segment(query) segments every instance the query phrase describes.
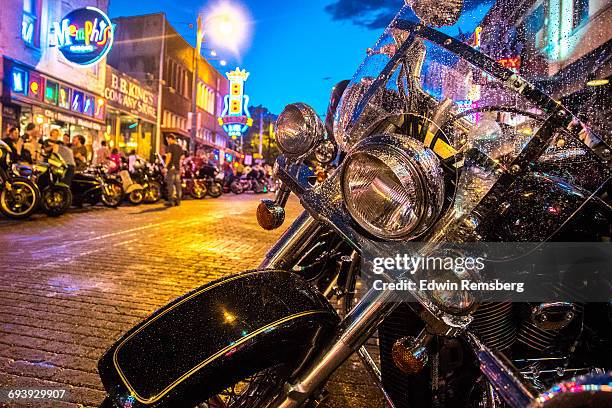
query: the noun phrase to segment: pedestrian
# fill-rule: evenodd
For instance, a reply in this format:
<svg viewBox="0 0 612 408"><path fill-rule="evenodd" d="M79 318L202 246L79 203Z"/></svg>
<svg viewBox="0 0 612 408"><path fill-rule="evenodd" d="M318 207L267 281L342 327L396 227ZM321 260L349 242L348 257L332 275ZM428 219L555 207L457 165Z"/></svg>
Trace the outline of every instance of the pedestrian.
<svg viewBox="0 0 612 408"><path fill-rule="evenodd" d="M109 157L109 173L115 173L119 171L121 167L122 159L120 154L117 148L113 148Z"/></svg>
<svg viewBox="0 0 612 408"><path fill-rule="evenodd" d="M53 149L67 165L67 170L63 180L62 181L69 186L70 186L75 172L76 166L74 155L71 149L67 146L60 139L60 131L56 128L51 130L50 135L50 141L53 146Z"/></svg>
<svg viewBox="0 0 612 408"><path fill-rule="evenodd" d="M72 148L72 144L71 141L70 136L68 133L64 133L63 136L62 140L64 145L69 148Z"/></svg>
<svg viewBox="0 0 612 408"><path fill-rule="evenodd" d="M181 179L180 175L181 167L181 162L184 157L184 151L177 143L176 138L173 134L169 134L166 139L168 145L166 151L166 156L165 161L167 172L166 179L168 195L168 200L166 204L168 206L176 205L176 206L180 205L181 195L182 195L181 186Z"/></svg>
<svg viewBox="0 0 612 408"><path fill-rule="evenodd" d="M10 159L12 163L16 163L22 160L22 152L23 142L20 137L19 133L19 129L16 127L11 127L8 131L7 136L3 140L10 148L11 152L9 154Z"/></svg>
<svg viewBox="0 0 612 408"><path fill-rule="evenodd" d="M33 123L29 123L26 127L26 131L23 136L24 142L24 150L28 150L30 158L29 164L33 164L42 160L41 149L40 137L40 133L38 127Z"/></svg>
<svg viewBox="0 0 612 408"><path fill-rule="evenodd" d="M93 163L95 165L101 164L105 164L109 159L110 154L109 149L108 149L106 140L102 140L100 144L100 146L95 152Z"/></svg>
<svg viewBox="0 0 612 408"><path fill-rule="evenodd" d="M85 137L82 135L78 135L73 138L72 150L74 157L77 171L83 171L87 168L88 164L87 155L87 149L85 145L86 141Z"/></svg>

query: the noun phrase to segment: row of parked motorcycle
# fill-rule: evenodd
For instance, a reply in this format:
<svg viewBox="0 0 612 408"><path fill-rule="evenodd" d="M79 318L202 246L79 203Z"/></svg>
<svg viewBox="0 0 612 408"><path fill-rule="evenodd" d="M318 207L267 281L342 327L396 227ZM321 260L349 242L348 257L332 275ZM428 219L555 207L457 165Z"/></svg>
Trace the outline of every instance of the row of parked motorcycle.
<svg viewBox="0 0 612 408"><path fill-rule="evenodd" d="M95 165L69 176L69 169L56 153L49 153L44 162L31 165L12 162L9 146L0 142L0 211L7 217L14 219L26 219L39 210L50 216L56 217L62 215L72 206L94 205L101 204L113 208L124 202L134 205L155 203L166 197L166 188L164 172L164 162L159 155L153 164L139 158L130 167L126 159L118 169L106 164ZM182 171L182 194L197 199L202 199L208 196L216 198L222 195L224 190L223 177L216 168L208 166L196 167L192 161L185 161ZM245 178L232 180L233 185L226 186L226 191L243 192L248 188L263 191L258 182Z"/></svg>

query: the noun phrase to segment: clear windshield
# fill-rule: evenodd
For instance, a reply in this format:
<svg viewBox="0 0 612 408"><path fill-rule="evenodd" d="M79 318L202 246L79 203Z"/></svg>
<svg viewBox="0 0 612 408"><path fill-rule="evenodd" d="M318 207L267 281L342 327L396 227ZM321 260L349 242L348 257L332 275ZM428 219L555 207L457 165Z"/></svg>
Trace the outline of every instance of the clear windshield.
<svg viewBox="0 0 612 408"><path fill-rule="evenodd" d="M448 27L439 31L418 25L411 10L404 6L373 48L368 49L367 56L347 88L336 112L334 127L335 138L342 149L348 151L359 141L373 134L389 132L400 133L418 139L433 150L448 170L454 171L454 196L452 212L455 221L467 217L496 184L502 174L517 172L510 167L527 147L556 109L556 103L508 69L501 66L476 51L461 40L447 36L444 32L451 34L456 28ZM548 178L540 182L556 184L555 178L570 177L584 199L572 204L576 208L604 183L609 175L598 158L578 139L564 128L558 128L548 140L547 153L534 157L540 164L534 173L544 173ZM559 226L551 226L530 237L538 240L544 239ZM594 176L587 179L579 174L585 171ZM571 151L575 156L569 163L567 154Z"/></svg>

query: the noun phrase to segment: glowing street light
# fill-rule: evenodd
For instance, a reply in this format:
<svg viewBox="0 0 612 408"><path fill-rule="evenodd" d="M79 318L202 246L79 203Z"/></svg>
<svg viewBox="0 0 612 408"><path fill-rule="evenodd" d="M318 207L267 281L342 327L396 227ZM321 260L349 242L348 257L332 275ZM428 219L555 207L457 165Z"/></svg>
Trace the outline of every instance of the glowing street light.
<svg viewBox="0 0 612 408"><path fill-rule="evenodd" d="M236 3L231 3L225 0L221 0L213 5L202 13L198 15L197 20L196 45L193 59L194 71L192 83L192 104L191 143L195 146L195 142L197 131L197 88L199 57L202 51L202 43L206 35L206 41L210 41L212 45L219 48L228 49L236 55L238 55L240 46L245 45L249 37L249 19L247 11L241 6ZM220 60L220 65L224 66L228 63L224 60ZM216 57L217 53L214 49L211 52L211 56ZM202 19L202 14L204 15L204 25Z"/></svg>

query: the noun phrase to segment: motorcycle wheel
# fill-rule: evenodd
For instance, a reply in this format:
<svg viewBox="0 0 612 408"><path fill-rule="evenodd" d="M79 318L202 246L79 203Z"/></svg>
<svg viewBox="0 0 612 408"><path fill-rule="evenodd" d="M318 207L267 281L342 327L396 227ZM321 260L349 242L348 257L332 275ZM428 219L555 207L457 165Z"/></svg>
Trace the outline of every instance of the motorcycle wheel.
<svg viewBox="0 0 612 408"><path fill-rule="evenodd" d="M24 178L11 178L6 183L10 186L10 190L5 187L0 191L0 212L9 218L16 219L24 219L29 217L35 211L39 204L41 195L35 184L29 180Z"/></svg>
<svg viewBox="0 0 612 408"><path fill-rule="evenodd" d="M100 199L103 205L110 208L114 208L118 207L123 199L124 193L123 187L121 183L115 180L107 180L102 188L102 193Z"/></svg>
<svg viewBox="0 0 612 408"><path fill-rule="evenodd" d="M203 199L206 195L208 191L206 190L208 190L206 186L203 182L196 180L194 180L191 193L191 196L196 199Z"/></svg>
<svg viewBox="0 0 612 408"><path fill-rule="evenodd" d="M55 185L51 185L42 192L41 203L43 211L50 217L58 217L66 212L72 203L72 194L69 188Z"/></svg>
<svg viewBox="0 0 612 408"><path fill-rule="evenodd" d="M230 187L231 191L235 194L242 194L244 191L244 189L241 184L235 182L233 183L232 183Z"/></svg>
<svg viewBox="0 0 612 408"><path fill-rule="evenodd" d="M222 186L220 183L214 182L210 185L208 192L209 195L213 198L217 198L221 196L223 192L222 191Z"/></svg>
<svg viewBox="0 0 612 408"><path fill-rule="evenodd" d="M145 195L144 191L141 189L138 189L134 190L128 194L128 201L133 205L139 205L144 201Z"/></svg>
<svg viewBox="0 0 612 408"><path fill-rule="evenodd" d="M156 182L152 181L151 181L145 191L145 203L150 204L156 203L161 199L162 193L162 188L160 184Z"/></svg>
<svg viewBox="0 0 612 408"><path fill-rule="evenodd" d="M289 377L288 371L281 365L268 368L247 376L243 379L238 381L234 384L200 404L196 407L219 408L243 408L265 406L281 391L285 383Z"/></svg>

